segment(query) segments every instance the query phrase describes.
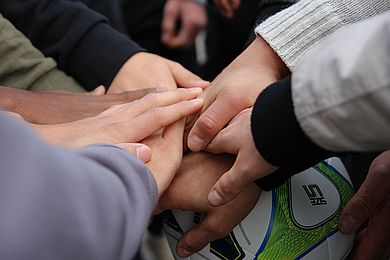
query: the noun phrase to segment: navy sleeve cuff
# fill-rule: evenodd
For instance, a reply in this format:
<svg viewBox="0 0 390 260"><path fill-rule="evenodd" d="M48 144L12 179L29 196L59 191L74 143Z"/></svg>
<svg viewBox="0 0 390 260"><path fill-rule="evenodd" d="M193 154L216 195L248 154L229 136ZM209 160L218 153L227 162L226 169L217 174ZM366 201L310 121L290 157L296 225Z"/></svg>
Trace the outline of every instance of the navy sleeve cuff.
<svg viewBox="0 0 390 260"><path fill-rule="evenodd" d="M262 189L269 190L278 186L285 182L291 176L312 166L325 159L336 155L335 153L322 148L310 140L304 133L299 124L295 115L291 91L291 78L290 76L269 86L260 94L254 106L251 119L251 129L255 144L259 152L265 160L274 165L280 167L280 169L267 177L261 179L256 182Z"/></svg>

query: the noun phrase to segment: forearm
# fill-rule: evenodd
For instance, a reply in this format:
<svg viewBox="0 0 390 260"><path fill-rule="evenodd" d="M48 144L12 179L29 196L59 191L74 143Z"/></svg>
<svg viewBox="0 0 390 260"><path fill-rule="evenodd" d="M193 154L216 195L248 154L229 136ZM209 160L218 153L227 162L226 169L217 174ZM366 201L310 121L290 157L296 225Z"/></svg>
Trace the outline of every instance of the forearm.
<svg viewBox="0 0 390 260"><path fill-rule="evenodd" d="M365 1L355 0L351 1L343 0L328 0L324 1L318 0L301 0L301 1L271 17L257 27L255 31L267 42L290 69L294 70L298 60L307 50L322 40L342 27L349 24L366 19L390 9L390 2L373 0Z"/></svg>
<svg viewBox="0 0 390 260"><path fill-rule="evenodd" d="M77 151L68 151L46 145L40 142L23 128L0 115L2 126L0 130L1 155L0 159L2 167L0 197L3 215L0 224L2 232L0 236L1 259L23 259L27 258L42 259L130 259L136 252L148 223L149 218L157 199L157 190L155 182L151 174L142 163L122 150L112 146L93 146Z"/></svg>

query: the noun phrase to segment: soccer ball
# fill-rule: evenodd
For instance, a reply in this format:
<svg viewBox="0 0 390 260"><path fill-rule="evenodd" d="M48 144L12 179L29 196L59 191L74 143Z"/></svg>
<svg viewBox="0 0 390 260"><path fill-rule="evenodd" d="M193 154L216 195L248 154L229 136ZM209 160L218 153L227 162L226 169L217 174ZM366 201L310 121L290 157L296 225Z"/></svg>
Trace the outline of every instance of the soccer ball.
<svg viewBox="0 0 390 260"><path fill-rule="evenodd" d="M353 195L354 191L348 174L343 164L339 158L331 158L292 177L284 184L269 192L263 192L256 206L246 218L225 238L212 242L202 250L186 259L197 260L213 259L230 260L253 259L298 259L335 260L346 259L353 245L355 236L342 234L338 229L338 222L342 209ZM174 210L164 225L171 250L176 259L180 259L176 254L175 249L178 240L182 234L198 223L204 217L197 212Z"/></svg>

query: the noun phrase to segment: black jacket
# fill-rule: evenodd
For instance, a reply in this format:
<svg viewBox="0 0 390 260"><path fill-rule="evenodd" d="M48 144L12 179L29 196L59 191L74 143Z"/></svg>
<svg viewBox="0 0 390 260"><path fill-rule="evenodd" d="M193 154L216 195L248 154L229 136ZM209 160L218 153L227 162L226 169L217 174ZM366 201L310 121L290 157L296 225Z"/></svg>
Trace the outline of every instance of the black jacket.
<svg viewBox="0 0 390 260"><path fill-rule="evenodd" d="M80 1L76 0L5 0L0 2L0 13L9 20L32 41L33 45L42 51L45 56L52 57L58 62L59 68L75 78L86 88L90 90L102 84L108 87L118 71L128 58L129 58L135 53L142 50L137 44L124 35L111 28L106 18L90 9Z"/></svg>

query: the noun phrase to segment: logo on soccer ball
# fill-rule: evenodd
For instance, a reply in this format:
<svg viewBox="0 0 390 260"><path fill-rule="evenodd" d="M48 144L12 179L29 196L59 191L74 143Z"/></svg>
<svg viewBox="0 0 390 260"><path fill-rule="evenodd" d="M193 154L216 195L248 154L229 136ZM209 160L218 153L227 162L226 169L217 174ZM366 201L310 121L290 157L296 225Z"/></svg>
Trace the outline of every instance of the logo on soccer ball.
<svg viewBox="0 0 390 260"><path fill-rule="evenodd" d="M302 185L302 186L306 193L310 201L313 206L326 205L327 203L327 202L324 197L322 192L318 185L314 184L310 184L312 185Z"/></svg>

